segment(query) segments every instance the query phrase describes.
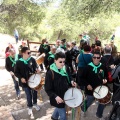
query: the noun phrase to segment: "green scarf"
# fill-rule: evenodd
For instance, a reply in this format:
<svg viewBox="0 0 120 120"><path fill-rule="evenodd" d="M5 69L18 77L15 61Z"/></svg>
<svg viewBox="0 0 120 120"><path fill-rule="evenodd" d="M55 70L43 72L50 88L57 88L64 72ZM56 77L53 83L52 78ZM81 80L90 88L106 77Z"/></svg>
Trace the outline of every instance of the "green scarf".
<svg viewBox="0 0 120 120"><path fill-rule="evenodd" d="M51 64L53 65L50 65L50 69L63 76L66 76L68 80L69 84L70 82L69 77L66 71L65 65L62 69L59 70L61 71L58 71L58 69L55 63Z"/></svg>
<svg viewBox="0 0 120 120"><path fill-rule="evenodd" d="M45 50L48 50L48 45L46 44L42 44L42 45Z"/></svg>
<svg viewBox="0 0 120 120"><path fill-rule="evenodd" d="M48 60L50 60L50 58L55 58L55 56L50 50Z"/></svg>
<svg viewBox="0 0 120 120"><path fill-rule="evenodd" d="M12 58L10 55L9 58L12 63L12 67L14 67L14 64L15 66L17 59L18 61L18 55L16 53L15 58Z"/></svg>
<svg viewBox="0 0 120 120"><path fill-rule="evenodd" d="M60 45L60 47L66 49L66 44L62 45Z"/></svg>
<svg viewBox="0 0 120 120"><path fill-rule="evenodd" d="M80 54L84 53L84 50L82 48L79 52Z"/></svg>
<svg viewBox="0 0 120 120"><path fill-rule="evenodd" d="M87 64L93 67L93 72L94 70L96 74L97 72L97 67L98 69L101 65L101 63L97 66L94 65L92 61L91 63Z"/></svg>
<svg viewBox="0 0 120 120"><path fill-rule="evenodd" d="M19 60L24 62L24 64L28 64L28 61L32 58L30 57L26 60L22 58L19 59Z"/></svg>

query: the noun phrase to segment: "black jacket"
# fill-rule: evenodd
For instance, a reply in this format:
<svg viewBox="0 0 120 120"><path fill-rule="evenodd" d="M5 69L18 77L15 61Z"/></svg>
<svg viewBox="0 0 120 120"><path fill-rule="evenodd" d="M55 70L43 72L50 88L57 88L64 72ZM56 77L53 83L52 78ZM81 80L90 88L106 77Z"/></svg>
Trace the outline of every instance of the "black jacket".
<svg viewBox="0 0 120 120"><path fill-rule="evenodd" d="M99 86L103 84L103 79L107 79L108 78L107 74L107 70L105 66L103 65L102 65L97 69L97 73L96 74L93 70L93 67L89 65L88 64L86 68L85 68L83 73L82 76L83 80L82 78L82 83L84 83L85 87L85 91L87 95L93 95L93 91L87 89L87 86L90 85L92 86L93 90L98 86ZM101 77L100 70L100 69L104 71L104 77Z"/></svg>
<svg viewBox="0 0 120 120"><path fill-rule="evenodd" d="M54 63L54 58L51 57L49 58L50 54L48 52L47 55L45 56L45 59L44 59L44 65L45 65L46 69L49 69L49 66ZM49 59L48 59L49 58Z"/></svg>
<svg viewBox="0 0 120 120"><path fill-rule="evenodd" d="M101 59L101 63L106 66L110 66L110 65L114 64L114 60L112 56L113 55L104 55Z"/></svg>
<svg viewBox="0 0 120 120"><path fill-rule="evenodd" d="M8 56L5 60L5 67L8 72L12 71L14 74L14 70L15 64L12 68L12 64L13 64L9 57ZM19 56L18 54L18 59L21 58L20 54ZM12 60L15 60L15 58L12 58Z"/></svg>
<svg viewBox="0 0 120 120"><path fill-rule="evenodd" d="M20 79L20 83L21 82L21 78L23 78L27 81L28 81L30 76L36 72L36 68L38 67L36 62L34 58L31 57L31 58L28 63L29 64L24 64L24 62L19 60L17 62L15 66L15 76L19 78ZM22 85L23 87L27 87L28 86L27 83L21 83Z"/></svg>
<svg viewBox="0 0 120 120"><path fill-rule="evenodd" d="M47 54L50 50L50 46L48 45L46 45L46 50L43 46L45 45L41 44L39 48L38 53L39 51L41 55L43 53Z"/></svg>
<svg viewBox="0 0 120 120"><path fill-rule="evenodd" d="M62 76L59 74L53 71L53 74L51 70L50 70L46 73L45 84L45 90L48 95L50 99L50 103L51 105L56 107L59 108L63 108L65 107L65 103L63 103L57 104L57 103L55 99L57 96L61 97L63 100L65 92L67 91L70 86L70 84L69 84L66 76ZM68 75L69 74L70 82L71 84L71 78L69 72ZM67 70L68 72L68 69Z"/></svg>

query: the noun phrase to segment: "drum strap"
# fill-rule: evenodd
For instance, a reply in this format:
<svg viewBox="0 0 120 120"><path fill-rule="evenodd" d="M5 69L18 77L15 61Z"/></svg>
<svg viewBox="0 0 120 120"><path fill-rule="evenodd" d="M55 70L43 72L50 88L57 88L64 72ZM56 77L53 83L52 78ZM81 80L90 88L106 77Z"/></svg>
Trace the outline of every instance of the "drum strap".
<svg viewBox="0 0 120 120"><path fill-rule="evenodd" d="M50 69L52 73L52 80L54 80L54 74L53 70Z"/></svg>

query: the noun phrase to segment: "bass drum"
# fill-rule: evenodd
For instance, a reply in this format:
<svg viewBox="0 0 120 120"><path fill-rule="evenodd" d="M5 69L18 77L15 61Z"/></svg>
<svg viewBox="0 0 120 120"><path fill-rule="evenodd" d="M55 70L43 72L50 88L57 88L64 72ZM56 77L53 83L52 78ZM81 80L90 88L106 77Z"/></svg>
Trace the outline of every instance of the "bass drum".
<svg viewBox="0 0 120 120"><path fill-rule="evenodd" d="M64 98L65 104L72 108L78 107L80 104L81 106L81 104L83 100L83 96L81 91L80 90L80 89L75 88L72 88L68 89L65 93Z"/></svg>

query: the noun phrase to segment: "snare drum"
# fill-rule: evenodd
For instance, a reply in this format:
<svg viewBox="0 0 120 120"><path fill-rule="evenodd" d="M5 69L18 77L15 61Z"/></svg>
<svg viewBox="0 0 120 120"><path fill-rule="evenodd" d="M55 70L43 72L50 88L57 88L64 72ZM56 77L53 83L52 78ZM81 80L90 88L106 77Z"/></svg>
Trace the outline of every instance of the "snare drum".
<svg viewBox="0 0 120 120"><path fill-rule="evenodd" d="M36 60L37 64L39 65L43 63L44 62L45 54L45 53L41 54Z"/></svg>
<svg viewBox="0 0 120 120"><path fill-rule="evenodd" d="M72 88L68 89L65 93L64 98L65 104L69 106L70 107L74 108L79 106L82 102L83 101L83 97L82 93L79 89L75 88Z"/></svg>
<svg viewBox="0 0 120 120"><path fill-rule="evenodd" d="M99 103L103 104L107 104L111 101L112 95L109 91L108 87L103 85L102 86L98 86L97 89L96 87L93 93L93 95L99 102Z"/></svg>
<svg viewBox="0 0 120 120"><path fill-rule="evenodd" d="M28 81L28 86L33 89L37 91L41 89L44 83L44 78L39 75L41 74L34 74L32 75L31 75Z"/></svg>

